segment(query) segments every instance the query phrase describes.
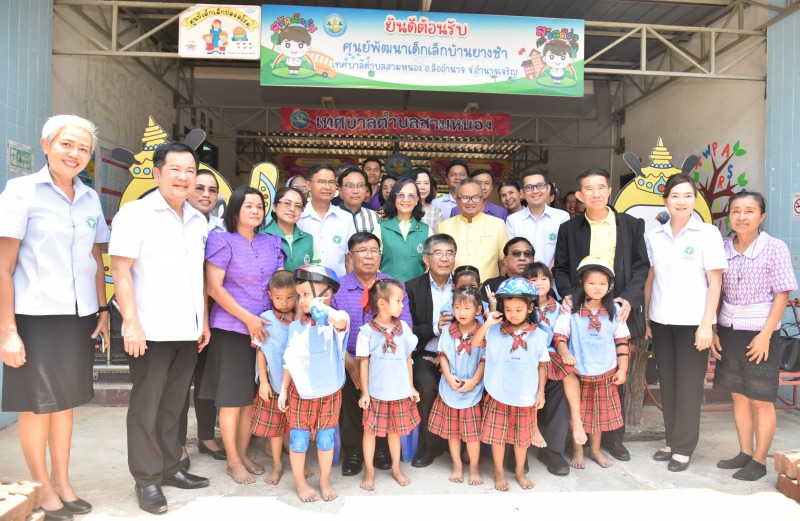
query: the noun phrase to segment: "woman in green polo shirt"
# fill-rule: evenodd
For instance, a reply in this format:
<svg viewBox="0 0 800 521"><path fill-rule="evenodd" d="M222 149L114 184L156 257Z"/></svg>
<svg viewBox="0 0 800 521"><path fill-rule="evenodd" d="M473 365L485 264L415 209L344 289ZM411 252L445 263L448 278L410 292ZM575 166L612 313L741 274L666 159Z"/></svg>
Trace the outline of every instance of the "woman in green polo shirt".
<svg viewBox="0 0 800 521"><path fill-rule="evenodd" d="M272 208L272 222L259 233L274 235L281 238L282 247L286 255L285 270L294 271L298 266L311 263L314 259L314 251L313 238L310 234L305 232L296 225L300 218L306 202L306 197L301 191L293 187L282 187L277 191Z"/></svg>
<svg viewBox="0 0 800 521"><path fill-rule="evenodd" d="M423 253L424 243L432 233L427 224L421 222L424 212L419 190L413 178L400 178L394 186L384 206L385 216L373 233L381 240L383 254L380 269L384 273L398 280L405 282L424 273Z"/></svg>

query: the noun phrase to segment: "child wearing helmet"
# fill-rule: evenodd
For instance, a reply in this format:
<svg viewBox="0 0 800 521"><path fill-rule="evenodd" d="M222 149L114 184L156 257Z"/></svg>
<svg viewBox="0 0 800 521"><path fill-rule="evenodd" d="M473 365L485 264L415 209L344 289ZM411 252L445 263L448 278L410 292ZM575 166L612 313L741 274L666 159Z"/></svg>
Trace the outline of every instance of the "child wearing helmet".
<svg viewBox="0 0 800 521"><path fill-rule="evenodd" d="M289 430L290 461L298 497L304 502L316 501L321 496L326 502L335 499L337 494L330 481L334 443L334 432L338 422L341 405L341 389L344 383L344 357L349 329L349 316L344 312L329 307L330 299L339 287L338 276L330 269L317 264L299 266L294 273L298 300L303 314L301 318L291 323L289 327L287 347L284 356L284 368L278 404L281 411L286 411ZM320 469L320 496L307 484L305 474L305 453L313 436L316 440L317 452Z"/></svg>
<svg viewBox="0 0 800 521"><path fill-rule="evenodd" d="M358 404L363 410L363 449L365 472L360 488L370 491L374 490L375 473L374 460L376 436L387 436L392 462L391 473L400 486L407 486L412 482L400 469L401 436L410 434L421 421L416 404L420 399L419 393L413 385L411 356L416 347L418 340L407 323L398 319L403 309L404 286L393 278L375 279L366 285L361 301L365 314L372 311L372 318L360 327L356 347L356 359L360 361L360 382L361 396Z"/></svg>
<svg viewBox="0 0 800 521"><path fill-rule="evenodd" d="M578 286L574 294L574 305L570 314L560 315L555 324L554 339L558 353L565 367L572 367L580 383L580 413L581 421L589 440L589 457L605 469L613 464L600 450L602 432L618 429L623 425L621 405L617 387L625 382L627 374L630 334L625 322L617 320L618 310L613 300L614 270L606 259L598 257L587 257L577 266ZM584 468L583 445L573 436L574 453L571 463L572 468Z"/></svg>
<svg viewBox="0 0 800 521"><path fill-rule="evenodd" d="M523 489L533 488L534 484L526 475L524 469L528 447L532 444L540 448L546 445L536 423L537 410L543 408L545 400L546 368L549 357L547 347L550 340L548 333L531 321L530 316L535 312L539 294L534 285L524 278L513 277L503 282L496 292L498 311L491 313L484 324L473 337L471 344L476 348L486 341L484 384L487 394L483 404L483 416L481 430L481 441L491 445L495 470L495 489L502 491L510 490L503 466L506 442L514 444L515 466L515 478Z"/></svg>

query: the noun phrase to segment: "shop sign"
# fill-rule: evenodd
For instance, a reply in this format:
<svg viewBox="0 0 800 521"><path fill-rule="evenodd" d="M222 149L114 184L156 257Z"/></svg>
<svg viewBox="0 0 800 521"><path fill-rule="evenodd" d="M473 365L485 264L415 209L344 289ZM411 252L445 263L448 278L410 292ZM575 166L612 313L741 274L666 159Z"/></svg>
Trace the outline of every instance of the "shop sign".
<svg viewBox="0 0 800 521"><path fill-rule="evenodd" d="M185 10L179 17L179 53L180 57L193 58L253 60L260 58L260 34L261 8L257 6L213 5L195 5Z"/></svg>
<svg viewBox="0 0 800 521"><path fill-rule="evenodd" d="M474 92L583 97L585 31L583 20L480 15L461 13L420 12L275 5L262 5L261 85L266 85Z"/></svg>

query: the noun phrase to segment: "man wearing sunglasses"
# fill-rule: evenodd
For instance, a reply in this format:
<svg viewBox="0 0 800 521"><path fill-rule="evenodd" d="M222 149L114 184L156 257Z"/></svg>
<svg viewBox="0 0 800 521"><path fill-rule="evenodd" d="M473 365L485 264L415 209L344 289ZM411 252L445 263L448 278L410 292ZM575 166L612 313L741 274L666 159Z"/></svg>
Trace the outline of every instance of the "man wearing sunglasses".
<svg viewBox="0 0 800 521"><path fill-rule="evenodd" d="M509 216L506 222L509 237L525 237L534 247L536 254L536 261L541 262L552 268L553 264L558 232L561 224L570 219L568 212L548 206L547 202L549 198L551 187L547 172L539 168L534 168L524 171L521 177L522 190L528 207Z"/></svg>
<svg viewBox="0 0 800 521"><path fill-rule="evenodd" d="M488 286L493 295L497 290L501 283L511 277L523 277L525 268L529 265L534 262L535 250L529 240L524 237L512 237L505 245L503 249L504 256L503 263L505 267L505 275L498 276L484 281L482 290L484 299L487 300L485 289Z"/></svg>

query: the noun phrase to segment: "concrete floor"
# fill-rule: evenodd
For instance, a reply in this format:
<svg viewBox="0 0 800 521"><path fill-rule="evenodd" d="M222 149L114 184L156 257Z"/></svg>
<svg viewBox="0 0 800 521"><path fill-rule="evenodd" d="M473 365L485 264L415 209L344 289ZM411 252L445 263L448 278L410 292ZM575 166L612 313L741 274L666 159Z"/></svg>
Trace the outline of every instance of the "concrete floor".
<svg viewBox="0 0 800 521"><path fill-rule="evenodd" d="M291 520L328 518L341 515L351 519L380 512L394 520L405 516L405 512L427 519L449 516L499 516L503 519L531 519L533 515L587 515L594 519L619 519L640 514L650 521L687 513L694 518L740 519L767 515L772 519L800 519L800 505L776 492L772 456L768 461L769 475L754 484L731 479L732 472L716 469L716 460L737 454L738 448L731 413L703 413L700 444L689 469L682 473L669 473L665 463L654 462L650 455L662 445L659 441L628 441L633 460L604 469L588 460L586 470L572 471L568 477L551 476L530 450L531 477L537 486L532 491L523 491L512 481L511 492L497 493L492 486L491 462L484 458L480 464L486 484L477 487L449 483L450 456L440 456L430 468L418 469L402 464L413 483L404 489L395 484L388 472L379 472L376 492L370 493L359 490L360 477L342 477L339 468L334 468L334 484L340 495L336 501L302 504L296 499L289 471L278 486L268 486L259 479L254 485L236 485L225 473L224 463L198 454L193 443L190 447L191 472L211 478L211 487L194 492L165 487L170 509L164 520L238 519L242 516L288 516ZM125 407L88 407L76 409L71 468L71 479L80 496L95 505L92 513L80 519L90 521L152 516L138 509L126 460ZM25 479L29 476L19 446L15 425L0 431L0 475ZM778 430L772 448L776 450L800 449L800 416L778 412ZM271 465L259 440L251 445L257 461ZM660 422L660 411L648 406L645 416L650 423ZM197 436L191 423L189 437Z"/></svg>

